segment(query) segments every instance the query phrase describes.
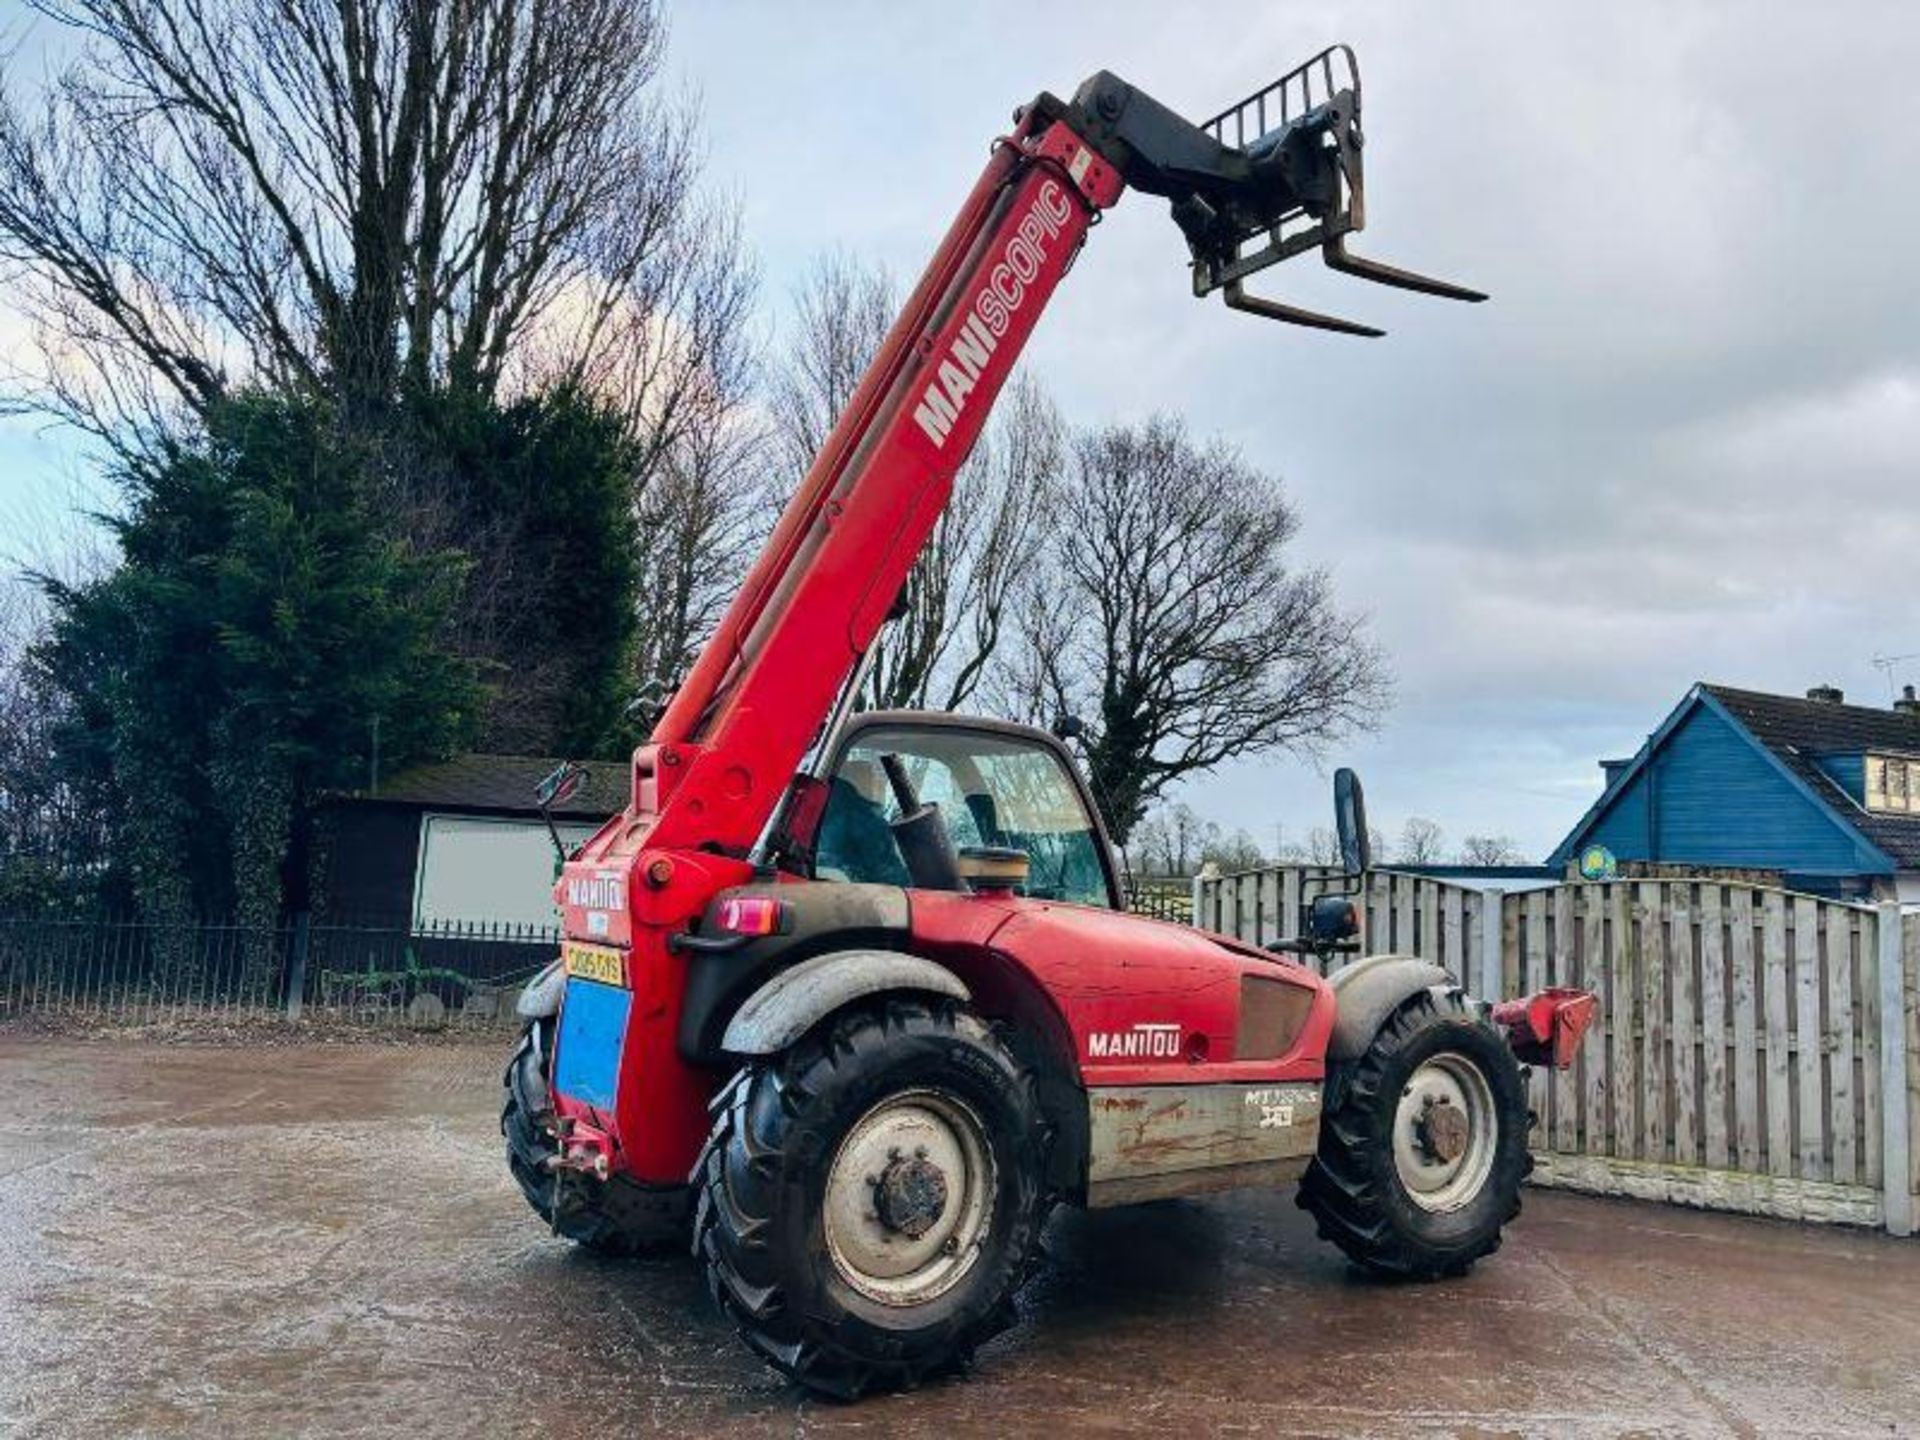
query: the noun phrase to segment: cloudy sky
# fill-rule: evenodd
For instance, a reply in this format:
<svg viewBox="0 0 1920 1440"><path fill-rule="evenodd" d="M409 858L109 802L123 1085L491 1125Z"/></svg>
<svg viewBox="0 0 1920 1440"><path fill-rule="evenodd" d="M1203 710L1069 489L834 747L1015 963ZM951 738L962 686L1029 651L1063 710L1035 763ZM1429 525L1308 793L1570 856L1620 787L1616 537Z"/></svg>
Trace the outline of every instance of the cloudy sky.
<svg viewBox="0 0 1920 1440"><path fill-rule="evenodd" d="M739 198L775 310L813 256L840 245L914 276L1018 102L1107 67L1195 117L1213 113L1334 39L1354 44L1366 79L1370 227L1355 249L1491 290L1490 304L1468 308L1341 280L1305 259L1267 273L1252 288L1385 325L1388 338L1366 342L1280 327L1190 299L1182 244L1159 201L1133 196L1100 228L1043 324L1030 360L1076 422L1095 423L1175 409L1286 478L1305 518L1298 558L1331 568L1347 604L1367 610L1397 674L1398 699L1378 731L1326 760L1359 765L1382 828L1423 813L1459 836L1499 831L1544 854L1597 793L1599 757L1629 753L1697 678L1792 692L1825 680L1878 704L1889 694L1872 657L1920 650L1920 10L1905 4L1173 4L680 3L674 7L674 68L704 101L713 181ZM1189 789L1195 807L1270 844L1328 820L1326 774L1310 763L1278 760L1235 767ZM0 442L0 524L71 480L65 446L16 427ZM1892 675L1920 682L1920 658Z"/></svg>

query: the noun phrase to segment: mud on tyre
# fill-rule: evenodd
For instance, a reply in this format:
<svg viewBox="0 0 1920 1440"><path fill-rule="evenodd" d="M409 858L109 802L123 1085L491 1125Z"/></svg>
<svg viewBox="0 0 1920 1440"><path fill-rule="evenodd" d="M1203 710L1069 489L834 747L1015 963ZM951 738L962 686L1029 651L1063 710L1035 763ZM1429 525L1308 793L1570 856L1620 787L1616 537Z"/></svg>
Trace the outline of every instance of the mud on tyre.
<svg viewBox="0 0 1920 1440"><path fill-rule="evenodd" d="M704 1263L712 1293L754 1350L781 1372L813 1389L843 1398L905 1386L968 1363L976 1346L1013 1322L1012 1298L1038 1251L1047 1132L1031 1076L980 1018L947 1002L897 996L833 1016L784 1054L746 1067L715 1101L716 1124L696 1169L695 1253Z"/></svg>
<svg viewBox="0 0 1920 1440"><path fill-rule="evenodd" d="M1462 1274L1477 1260L1500 1248L1502 1227L1520 1213L1520 1184L1531 1168L1524 1075L1497 1029L1457 990L1432 990L1412 997L1387 1020L1364 1054L1332 1072L1317 1155L1300 1188L1299 1203L1316 1217L1319 1233L1367 1270L1390 1277L1424 1279Z"/></svg>
<svg viewBox="0 0 1920 1440"><path fill-rule="evenodd" d="M510 1171L530 1206L557 1233L597 1253L620 1258L667 1252L685 1246L691 1193L686 1187L649 1188L617 1174L604 1181L553 1172L546 1163L560 1152L549 1128L553 1118L546 1076L552 1055L553 1019L541 1018L528 1023L507 1067L501 1124Z"/></svg>

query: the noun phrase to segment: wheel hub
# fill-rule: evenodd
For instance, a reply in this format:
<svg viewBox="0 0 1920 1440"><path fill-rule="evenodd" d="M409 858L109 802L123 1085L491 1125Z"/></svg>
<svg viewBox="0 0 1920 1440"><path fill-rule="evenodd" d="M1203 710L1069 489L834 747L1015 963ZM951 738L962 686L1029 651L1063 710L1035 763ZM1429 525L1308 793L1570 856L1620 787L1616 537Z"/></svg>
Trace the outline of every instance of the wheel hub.
<svg viewBox="0 0 1920 1440"><path fill-rule="evenodd" d="M892 1230L917 1238L925 1234L943 1216L948 1200L948 1185L944 1170L924 1157L924 1152L912 1158L892 1160L875 1185L875 1209L881 1224Z"/></svg>
<svg viewBox="0 0 1920 1440"><path fill-rule="evenodd" d="M1480 1194L1492 1172L1499 1143L1499 1123L1491 1086L1475 1061L1456 1052L1442 1052L1422 1061L1406 1080L1394 1114L1393 1157L1396 1175L1407 1197L1420 1208L1439 1214L1468 1206Z"/></svg>
<svg viewBox="0 0 1920 1440"><path fill-rule="evenodd" d="M876 1104L851 1126L829 1169L823 1200L823 1227L828 1253L840 1280L865 1297L892 1306L922 1305L951 1289L977 1261L992 1224L997 1187L995 1162L984 1124L970 1105L945 1090L918 1089L899 1092Z"/></svg>
<svg viewBox="0 0 1920 1440"><path fill-rule="evenodd" d="M1470 1125L1465 1115L1448 1098L1428 1096L1424 1113L1416 1123L1416 1134L1428 1157L1443 1164L1449 1164L1459 1159L1466 1151L1470 1135Z"/></svg>

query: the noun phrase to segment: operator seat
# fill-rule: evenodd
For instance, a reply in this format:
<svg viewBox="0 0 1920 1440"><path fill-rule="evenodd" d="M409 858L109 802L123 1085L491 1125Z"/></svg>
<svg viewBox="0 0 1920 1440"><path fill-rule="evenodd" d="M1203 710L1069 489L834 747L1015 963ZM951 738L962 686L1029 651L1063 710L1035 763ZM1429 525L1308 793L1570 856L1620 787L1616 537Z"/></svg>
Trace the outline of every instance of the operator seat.
<svg viewBox="0 0 1920 1440"><path fill-rule="evenodd" d="M886 818L885 801L887 786L881 767L873 760L855 757L845 760L832 780L816 846L816 873L830 872L850 882L908 886L912 880Z"/></svg>

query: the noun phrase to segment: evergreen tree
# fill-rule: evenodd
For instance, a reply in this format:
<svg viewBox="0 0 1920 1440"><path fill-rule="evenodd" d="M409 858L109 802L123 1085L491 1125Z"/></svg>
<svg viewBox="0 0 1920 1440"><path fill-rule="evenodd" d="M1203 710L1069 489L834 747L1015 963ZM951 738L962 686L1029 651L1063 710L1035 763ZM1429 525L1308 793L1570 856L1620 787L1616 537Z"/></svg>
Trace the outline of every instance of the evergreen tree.
<svg viewBox="0 0 1920 1440"><path fill-rule="evenodd" d="M633 491L642 460L619 411L573 386L565 386L500 407L470 390L445 390L407 397L402 443L411 450L409 508L428 519L424 533L441 535L475 562L462 591L456 645L484 668L489 692L477 739L480 748L511 753L605 756L623 742L623 712L633 688L638 573Z"/></svg>
<svg viewBox="0 0 1920 1440"><path fill-rule="evenodd" d="M108 818L115 866L144 910L156 916L228 916L263 924L305 904L318 858L317 802L324 792L363 784L374 747L393 765L451 752L469 736L481 697L473 666L443 643L467 562L456 552L418 552L391 537L376 504L382 457L341 429L323 404L244 395L214 407L196 439L169 441L123 467L125 514L109 521L124 560L112 575L76 589L49 584L54 623L32 659L43 681L66 698L66 721L52 738L57 762L73 783L94 793Z"/></svg>

